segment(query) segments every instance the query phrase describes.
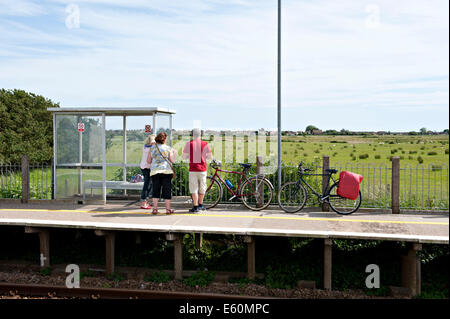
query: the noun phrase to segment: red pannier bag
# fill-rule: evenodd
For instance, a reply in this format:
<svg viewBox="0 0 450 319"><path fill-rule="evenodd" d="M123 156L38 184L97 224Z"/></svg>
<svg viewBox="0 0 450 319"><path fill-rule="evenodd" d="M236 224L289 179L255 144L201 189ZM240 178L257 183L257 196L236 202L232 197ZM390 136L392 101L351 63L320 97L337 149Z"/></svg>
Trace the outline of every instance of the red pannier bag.
<svg viewBox="0 0 450 319"><path fill-rule="evenodd" d="M358 174L346 171L341 171L339 178L339 182L337 192L339 196L353 200L355 200L358 198L360 185L364 177Z"/></svg>

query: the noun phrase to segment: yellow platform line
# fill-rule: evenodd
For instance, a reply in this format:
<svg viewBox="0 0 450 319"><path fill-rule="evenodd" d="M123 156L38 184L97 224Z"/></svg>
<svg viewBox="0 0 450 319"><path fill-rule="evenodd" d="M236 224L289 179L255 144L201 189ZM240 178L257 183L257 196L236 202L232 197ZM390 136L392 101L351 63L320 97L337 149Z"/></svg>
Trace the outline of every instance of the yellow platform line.
<svg viewBox="0 0 450 319"><path fill-rule="evenodd" d="M176 215L180 215L192 217L211 217L234 218L245 218L262 219L285 220L293 220L316 221L348 222L371 223L403 224L435 225L441 225L448 226L449 222L436 222L414 221L377 220L363 219L334 218L316 217L278 216L262 216L242 215L220 214L184 214L174 214ZM138 214L143 215L152 215L152 212L135 212L113 211L103 211L71 210L58 210L36 209L0 209L0 211L41 212L64 212L81 213L102 214L130 214L134 215ZM158 214L162 216L166 214Z"/></svg>

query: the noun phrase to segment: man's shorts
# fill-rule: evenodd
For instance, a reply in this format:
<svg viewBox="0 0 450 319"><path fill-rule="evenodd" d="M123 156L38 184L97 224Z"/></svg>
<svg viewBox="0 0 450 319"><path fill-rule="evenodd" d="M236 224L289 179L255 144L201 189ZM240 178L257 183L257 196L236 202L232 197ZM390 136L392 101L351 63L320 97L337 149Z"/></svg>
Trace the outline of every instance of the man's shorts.
<svg viewBox="0 0 450 319"><path fill-rule="evenodd" d="M189 172L189 190L191 194L205 194L207 188L206 183L207 172L205 171L203 172Z"/></svg>

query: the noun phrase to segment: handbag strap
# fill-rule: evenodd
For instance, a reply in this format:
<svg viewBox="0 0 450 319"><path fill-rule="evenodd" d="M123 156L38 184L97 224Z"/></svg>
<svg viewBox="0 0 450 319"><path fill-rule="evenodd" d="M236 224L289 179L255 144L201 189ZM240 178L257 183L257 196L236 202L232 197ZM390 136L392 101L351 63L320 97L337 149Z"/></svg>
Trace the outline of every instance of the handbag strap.
<svg viewBox="0 0 450 319"><path fill-rule="evenodd" d="M171 162L163 155L159 149L158 145L156 143L155 145L159 153L167 162L170 166L173 172L174 174L175 172L175 171L173 167Z"/></svg>

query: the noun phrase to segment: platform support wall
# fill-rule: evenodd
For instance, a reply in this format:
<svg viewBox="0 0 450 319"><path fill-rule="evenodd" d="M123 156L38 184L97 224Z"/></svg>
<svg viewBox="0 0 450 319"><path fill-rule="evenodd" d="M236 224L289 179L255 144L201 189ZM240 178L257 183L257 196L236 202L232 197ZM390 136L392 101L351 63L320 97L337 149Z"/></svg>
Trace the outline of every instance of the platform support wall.
<svg viewBox="0 0 450 319"><path fill-rule="evenodd" d="M183 237L181 234L177 234L169 233L167 234L166 235L166 240L171 241L173 241L174 247L174 267L175 275L174 279L177 280L182 280L183 278L182 274L183 270L183 265L182 261L183 257L182 241Z"/></svg>
<svg viewBox="0 0 450 319"><path fill-rule="evenodd" d="M95 234L98 236L102 236L105 238L105 242L106 254L105 252L106 260L106 274L109 275L114 273L115 269L115 233L110 231L96 230L95 229Z"/></svg>
<svg viewBox="0 0 450 319"><path fill-rule="evenodd" d="M42 228L28 227L29 226L25 227L25 233L33 233L38 234L40 243L40 267L43 268L50 267L50 235L48 230Z"/></svg>
<svg viewBox="0 0 450 319"><path fill-rule="evenodd" d="M408 288L410 292L413 296L421 294L421 263L420 258L417 253L418 251L422 250L422 245L417 243L410 244L409 242L407 254L401 257L401 275L402 287Z"/></svg>
<svg viewBox="0 0 450 319"><path fill-rule="evenodd" d="M324 278L323 276L324 282L324 289L327 290L331 290L332 288L332 240L330 239L325 239L324 242Z"/></svg>

